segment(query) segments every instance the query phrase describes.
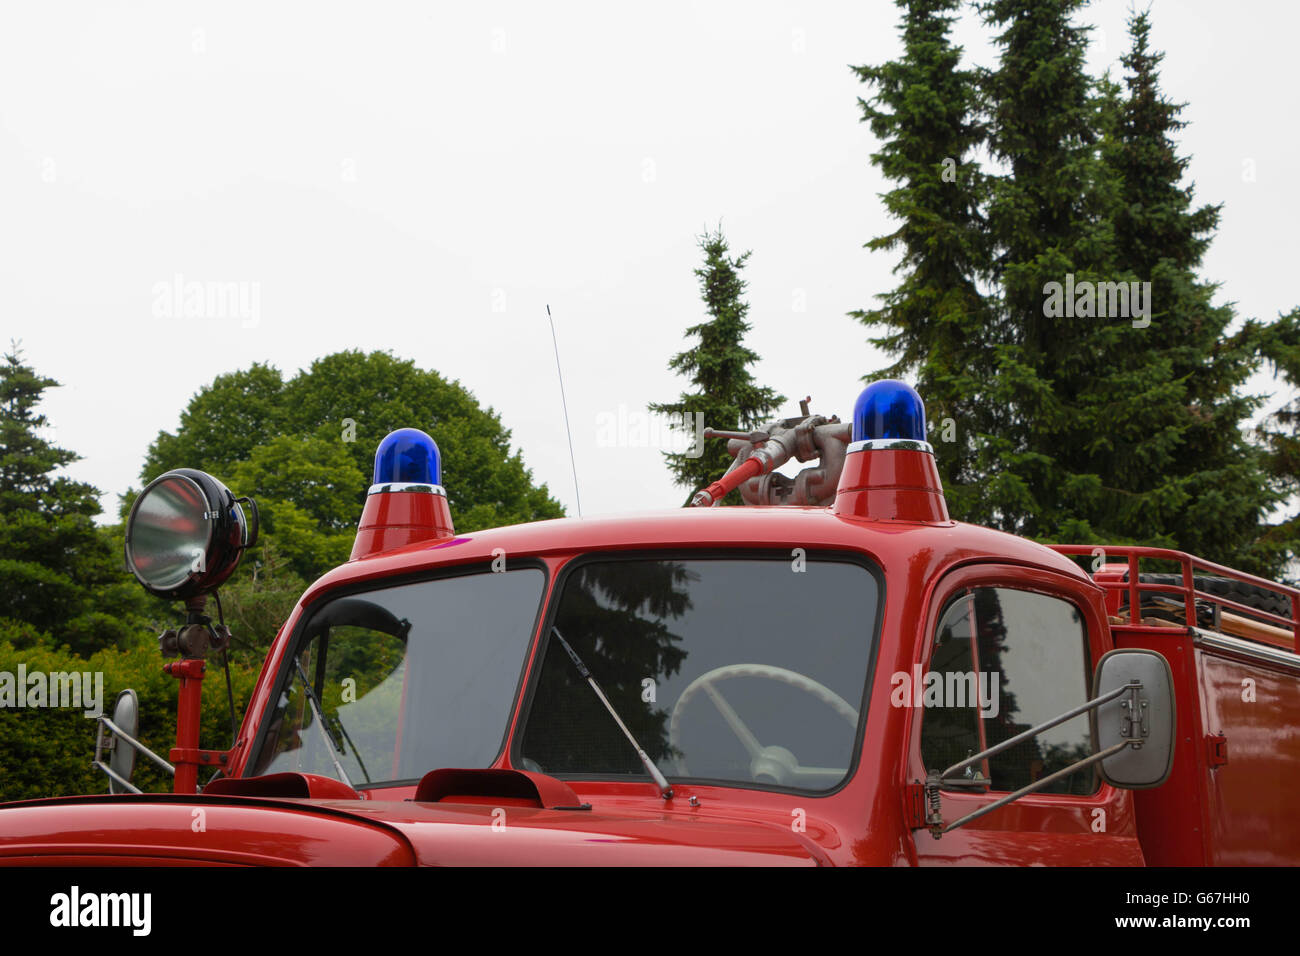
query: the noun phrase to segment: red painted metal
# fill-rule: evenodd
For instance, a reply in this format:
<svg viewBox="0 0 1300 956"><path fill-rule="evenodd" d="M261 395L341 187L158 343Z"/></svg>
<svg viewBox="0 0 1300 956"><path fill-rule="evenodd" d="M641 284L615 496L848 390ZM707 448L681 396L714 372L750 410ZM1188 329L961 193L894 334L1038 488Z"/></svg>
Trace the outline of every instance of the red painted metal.
<svg viewBox="0 0 1300 956"><path fill-rule="evenodd" d="M1291 631L1294 640L1275 644L1300 654L1300 589L1242 572L1177 550L1135 546L1108 546L1103 549L1106 556L1120 556L1126 560L1128 582L1117 579L1111 567L1096 575L1097 584L1109 590L1128 591L1130 608L1140 607L1140 593L1162 593L1183 597L1187 626L1196 626L1195 601L1201 601L1256 618ZM1197 572L1264 588L1289 599L1293 612L1289 618L1260 610L1223 597L1198 590L1194 587L1194 577ZM1139 582L1139 562L1146 559L1178 562L1183 580L1181 586ZM1064 555L1093 555L1098 547L1090 545L1050 545L1052 549Z"/></svg>
<svg viewBox="0 0 1300 956"><path fill-rule="evenodd" d="M1206 737L1208 765L1213 768L1228 764L1228 751L1226 734L1212 734Z"/></svg>
<svg viewBox="0 0 1300 956"><path fill-rule="evenodd" d="M933 454L917 450L883 448L855 451L846 456L833 508L836 515L878 521L899 521L933 523L944 523L950 521Z"/></svg>
<svg viewBox="0 0 1300 956"><path fill-rule="evenodd" d="M392 491L371 494L367 496L351 555L351 561L415 543L448 539L455 534L446 495L407 491Z"/></svg>
<svg viewBox="0 0 1300 956"><path fill-rule="evenodd" d="M202 682L206 667L205 661L196 659L184 659L164 664L164 672L179 679L176 744L170 753L170 761L175 767L174 792L178 794L192 794L196 792L198 768L204 763L200 756L199 747Z"/></svg>
<svg viewBox="0 0 1300 956"><path fill-rule="evenodd" d="M881 449L849 455L836 506L685 509L647 515L539 522L454 537L442 496L396 492L368 496L354 559L310 585L269 651L222 779L196 795L196 770L215 753L198 749L198 705L203 669L201 661L172 662L167 669L180 679L176 795L65 798L0 806L0 862L415 865L434 864L1097 865L1300 862L1300 835L1288 804L1300 762L1300 672L1282 652L1263 658L1228 641L1211 648L1191 628L1109 624L1123 591L1135 608L1147 589L1234 606L1194 590L1194 573L1223 574L1290 595L1294 615L1283 622L1296 633L1300 592L1165 549L1107 548L1121 563L1090 578L1069 555L1091 555L1090 545L1057 548L949 520L932 458L922 452ZM510 765L511 742L519 733L529 678L520 681L504 748L490 767L465 771L432 767L424 782L353 791L337 781L305 774L245 779L255 733L273 709L273 682L303 616L344 588L467 566L486 567L498 553L541 560L549 570L546 609L554 602L557 573L576 558L595 552L659 549L795 549L863 555L885 573L882 616L861 741L853 770L839 790L821 795L680 783L666 801L642 780L557 780ZM1114 646L1155 648L1170 661L1177 697L1177 750L1170 780L1152 791L1126 792L1104 785L1092 796L1032 794L936 841L924 828L919 709L891 706L892 675L926 665L938 616L951 596L976 583L1033 590L1072 600L1086 623L1093 662ZM1182 585L1147 586L1136 580L1140 562L1148 557L1182 562ZM949 821L994 798L971 792L943 794L943 816ZM538 666L547 613L542 613L524 664L529 673ZM1231 746L1232 761L1216 765L1205 738L1220 733ZM1242 699L1244 679L1257 690L1251 702ZM197 810L207 819L203 832L193 829Z"/></svg>
<svg viewBox="0 0 1300 956"><path fill-rule="evenodd" d="M10 865L128 865L133 864L414 866L417 854L402 830L336 805L327 808L324 801L301 801L191 795L186 797L148 794L65 798L9 804L0 809L0 863Z"/></svg>
<svg viewBox="0 0 1300 956"><path fill-rule="evenodd" d="M361 795L351 787L341 781L311 773L286 772L247 778L219 778L210 782L203 790L204 795L256 796L261 797L362 799Z"/></svg>
<svg viewBox="0 0 1300 956"><path fill-rule="evenodd" d="M703 489L710 502L720 501L730 492L752 478L757 477L764 473L763 468L764 461L755 455L747 459L734 469Z"/></svg>
<svg viewBox="0 0 1300 956"><path fill-rule="evenodd" d="M1094 795L1031 794L936 840L923 830L915 832L914 853L907 861L917 865L1142 865L1144 860L1131 793L1103 784ZM1069 600L1078 608L1088 631L1090 656L1094 662L1111 647L1101 591L1083 575L1050 568L1034 568L991 561L966 564L932 580L927 589L924 614L916 619L913 641L907 642L913 655L906 665L928 670L931 640L945 605L955 595L973 587L1009 587L1040 592ZM921 709L907 710L906 730L899 733L901 755L899 786L924 777L926 770L920 755ZM996 800L1003 793L945 792L941 795L944 820L953 820Z"/></svg>
<svg viewBox="0 0 1300 956"><path fill-rule="evenodd" d="M498 798L514 799L538 808L577 807L582 804L576 793L564 782L545 774L519 770L495 769L457 769L445 768L432 771L421 779L414 796L415 801L434 803L444 801L456 802L467 797L482 798L486 802Z"/></svg>
<svg viewBox="0 0 1300 956"><path fill-rule="evenodd" d="M1194 675L1197 684L1199 725L1209 741L1222 741L1223 756L1208 747L1201 750L1205 761L1198 769L1198 782L1203 793L1207 865L1295 865L1300 858L1300 829L1293 823L1296 769L1300 764L1300 705L1296 691L1300 668L1275 665L1250 655L1203 645L1195 648Z"/></svg>

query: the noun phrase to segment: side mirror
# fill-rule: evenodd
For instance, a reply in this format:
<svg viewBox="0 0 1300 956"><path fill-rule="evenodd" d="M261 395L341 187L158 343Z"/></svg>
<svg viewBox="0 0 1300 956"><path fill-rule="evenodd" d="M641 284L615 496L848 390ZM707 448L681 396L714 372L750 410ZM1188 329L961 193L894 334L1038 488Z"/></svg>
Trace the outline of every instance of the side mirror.
<svg viewBox="0 0 1300 956"><path fill-rule="evenodd" d="M126 689L119 694L114 704L113 717L101 714L97 719L98 723L94 761L93 765L109 777L109 793L142 793L131 781L136 762L137 750L170 776L175 774L175 767L152 751L138 740L139 726L139 701L134 689Z"/></svg>
<svg viewBox="0 0 1300 956"><path fill-rule="evenodd" d="M96 745L96 764L109 775L109 793L116 794L140 791L131 784L136 758L136 749L119 737L119 732L132 739L138 737L139 723L139 707L137 695L131 688L120 692L115 702L110 725L102 717L99 722ZM101 761L105 750L108 754L107 766Z"/></svg>
<svg viewBox="0 0 1300 956"><path fill-rule="evenodd" d="M1171 668L1165 658L1155 651L1143 649L1114 649L1101 657L1094 672L1092 699L939 772L931 770L923 787L928 810L924 823L936 838L1044 787L1084 767L1096 764L1104 781L1123 789L1144 789L1162 785L1172 770L1176 725L1175 701ZM973 811L945 826L939 806L940 790L957 784L958 774L988 758L1034 738L1045 731L1085 713L1089 713L1092 754Z"/></svg>
<svg viewBox="0 0 1300 956"><path fill-rule="evenodd" d="M1122 789L1143 789L1156 787L1164 783L1172 769L1176 727L1176 711L1171 668L1164 656L1150 649L1116 649L1102 656L1095 670L1092 697L1096 699L1127 685L1134 685L1133 691L1099 705L1090 715L1093 750L1097 753L1119 744L1129 744L1099 762L1099 773L1107 783Z"/></svg>

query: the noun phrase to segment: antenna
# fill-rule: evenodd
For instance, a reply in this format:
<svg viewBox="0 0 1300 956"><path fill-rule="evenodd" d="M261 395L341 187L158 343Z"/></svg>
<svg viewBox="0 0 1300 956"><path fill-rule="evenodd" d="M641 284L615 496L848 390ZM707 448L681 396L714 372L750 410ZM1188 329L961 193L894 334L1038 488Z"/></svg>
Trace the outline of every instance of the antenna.
<svg viewBox="0 0 1300 956"><path fill-rule="evenodd" d="M552 334L557 366L557 374L559 378L562 402L571 460L575 490L575 499L579 517L582 516L577 472L570 427L562 375L558 346L554 324L548 303L546 309Z"/></svg>

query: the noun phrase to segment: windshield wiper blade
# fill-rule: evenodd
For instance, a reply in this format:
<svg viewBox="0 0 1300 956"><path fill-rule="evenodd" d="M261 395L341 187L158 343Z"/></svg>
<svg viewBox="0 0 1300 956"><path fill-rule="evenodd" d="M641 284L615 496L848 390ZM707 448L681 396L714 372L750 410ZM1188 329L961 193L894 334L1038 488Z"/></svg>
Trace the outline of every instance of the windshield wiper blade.
<svg viewBox="0 0 1300 956"><path fill-rule="evenodd" d="M645 769L657 786L663 799L670 800L673 796L673 791L666 778L643 748L639 744L575 651L562 636L557 627L553 626L552 631L576 667L581 677L585 679L636 751Z"/></svg>
<svg viewBox="0 0 1300 956"><path fill-rule="evenodd" d="M342 754L346 753L343 747L336 739L332 728L328 725L323 713L323 709L299 660L295 658L295 666L298 677L301 681L316 719L319 732L325 742L328 753L339 777L347 786L355 788L337 756L335 750ZM365 775L365 769L363 764L362 771ZM360 764L360 758L358 753L357 758ZM350 737L347 742L351 744ZM367 782L370 782L367 774Z"/></svg>

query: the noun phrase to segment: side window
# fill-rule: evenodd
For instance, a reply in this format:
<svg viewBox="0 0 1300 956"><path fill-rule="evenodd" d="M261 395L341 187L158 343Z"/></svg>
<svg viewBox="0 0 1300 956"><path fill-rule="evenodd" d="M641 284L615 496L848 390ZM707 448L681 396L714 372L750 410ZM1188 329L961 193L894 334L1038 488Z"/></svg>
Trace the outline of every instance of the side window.
<svg viewBox="0 0 1300 956"><path fill-rule="evenodd" d="M309 695L300 678L289 683L270 719L271 734L257 773L296 771L334 775L334 759L339 760L355 783L370 779L370 771L382 770L385 778L394 767L400 735L402 703L409 697L405 683L407 648L404 634L387 633L371 628L347 625L320 629L298 656L298 662L313 687Z"/></svg>
<svg viewBox="0 0 1300 956"><path fill-rule="evenodd" d="M935 633L929 669L913 692L923 708L921 750L926 769L941 771L1088 700L1091 666L1086 626L1079 610L1069 601L1032 592L1002 588L982 587L965 590L947 603ZM1089 720L1085 714L1050 729L967 770L968 778L981 774L995 791L1011 793L1090 755ZM1085 767L1043 788L1042 793L1086 795L1096 792L1100 783L1094 767Z"/></svg>

